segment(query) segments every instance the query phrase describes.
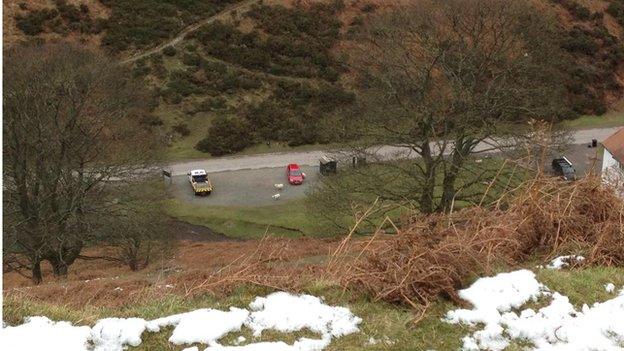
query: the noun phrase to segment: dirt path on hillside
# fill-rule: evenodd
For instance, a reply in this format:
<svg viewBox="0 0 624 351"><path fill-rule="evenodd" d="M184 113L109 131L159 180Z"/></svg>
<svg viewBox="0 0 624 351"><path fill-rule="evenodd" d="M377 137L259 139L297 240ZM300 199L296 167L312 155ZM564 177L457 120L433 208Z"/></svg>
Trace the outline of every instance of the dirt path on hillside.
<svg viewBox="0 0 624 351"><path fill-rule="evenodd" d="M170 46L174 46L180 42L189 34L195 31L205 25L214 22L221 17L235 11L241 10L245 13L253 3L254 4L259 0L245 0L228 7L216 14L203 20L190 25L185 28L177 35L171 39L160 45L144 52L123 60L121 62L122 64L131 63L160 52L166 47Z"/></svg>

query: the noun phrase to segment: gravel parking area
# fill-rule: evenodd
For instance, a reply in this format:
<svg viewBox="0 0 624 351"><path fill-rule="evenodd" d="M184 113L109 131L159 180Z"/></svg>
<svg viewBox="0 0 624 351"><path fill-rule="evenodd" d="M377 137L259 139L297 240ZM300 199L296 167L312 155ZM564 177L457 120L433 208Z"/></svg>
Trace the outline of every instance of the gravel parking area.
<svg viewBox="0 0 624 351"><path fill-rule="evenodd" d="M600 147L590 148L586 145L572 145L562 152L558 152L552 153L546 161L545 170L552 173L552 168L551 163L553 158L564 156L571 161L576 171L577 176L585 176L592 169L596 174L600 174L602 159L602 150Z"/></svg>
<svg viewBox="0 0 624 351"><path fill-rule="evenodd" d="M207 174L215 189L210 196L195 196L191 189L187 176L173 176L170 188L171 193L178 199L200 206L262 206L279 204L285 201L304 198L306 193L318 179L319 175L317 166L302 166L302 171L307 175L303 184L295 186L288 184L284 167L242 170L211 173ZM283 184L284 188L279 192L273 184ZM274 200L272 196L280 192L280 200Z"/></svg>
<svg viewBox="0 0 624 351"><path fill-rule="evenodd" d="M265 206L279 204L286 201L305 198L306 193L319 178L318 166L301 166L306 178L303 185L295 186L290 185L287 181L284 167L275 168L247 169L209 173L214 189L213 193L209 196L195 196L192 191L186 175L173 176L170 188L172 195L177 199L200 206ZM600 172L602 155L601 148L590 148L586 145L571 145L565 151L552 153L546 161L545 170L552 173L551 162L553 158L565 156L573 163L578 176L584 176L592 167L595 172ZM273 186L280 183L285 186L280 192ZM280 193L280 200L275 200L271 197L276 193Z"/></svg>

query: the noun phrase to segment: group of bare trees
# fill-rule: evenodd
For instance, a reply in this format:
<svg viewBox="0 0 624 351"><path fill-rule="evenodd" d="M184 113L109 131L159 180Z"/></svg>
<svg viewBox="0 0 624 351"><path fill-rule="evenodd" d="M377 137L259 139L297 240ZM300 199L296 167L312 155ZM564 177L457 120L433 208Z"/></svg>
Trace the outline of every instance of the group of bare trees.
<svg viewBox="0 0 624 351"><path fill-rule="evenodd" d="M18 45L5 52L3 103L4 221L3 235L5 267L22 271L29 270L35 283L42 281L41 262L50 262L55 275L66 275L69 266L80 257L85 246L103 238L100 234L123 217L120 213L129 211L120 199L138 184L137 170L143 168L152 158L157 147L156 138L140 121L148 112L148 93L128 72L101 53L80 48L70 44ZM124 229L128 235L138 230L139 226Z"/></svg>
<svg viewBox="0 0 624 351"><path fill-rule="evenodd" d="M329 180L317 190L317 199L332 198L331 193L348 186L347 193L374 195L365 198L414 206L421 212L451 211L454 202L476 195L470 189L472 184L479 184L492 175L482 164L470 174L466 171L476 152L494 151L496 142L525 132L526 122L532 119L552 121L561 117L566 111L561 71L566 58L559 48L556 22L549 14L534 7L530 1L482 0L420 0L401 3L395 10L376 15L354 40L349 52L357 93L357 107L348 123L359 135L356 151L376 161L376 166L349 170L357 176L357 181ZM376 158L373 145L390 145L404 151L405 155L398 154L389 161ZM379 182L382 173L401 178L402 182ZM335 202L330 208L330 217L336 214ZM492 148L482 148L483 142L491 142Z"/></svg>

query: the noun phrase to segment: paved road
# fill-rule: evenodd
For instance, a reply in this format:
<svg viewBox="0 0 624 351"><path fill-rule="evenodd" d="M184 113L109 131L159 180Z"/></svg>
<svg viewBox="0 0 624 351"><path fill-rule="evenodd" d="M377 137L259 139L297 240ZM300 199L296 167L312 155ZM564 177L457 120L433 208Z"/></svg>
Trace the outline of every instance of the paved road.
<svg viewBox="0 0 624 351"><path fill-rule="evenodd" d="M202 206L264 206L277 204L305 197L306 193L318 180L318 159L325 152L319 151L294 152L223 158L200 161L178 163L174 165L174 174L170 188L171 194L181 201L193 204L200 211ZM550 170L550 159L564 155L572 161L579 175L583 175L594 166L594 170L599 171L600 167L600 155L596 155L598 148L588 148L586 144L593 138L601 140L615 131L610 129L602 130L580 131L576 133L572 144L563 152L553 152L544 166L546 170ZM214 193L208 197L201 197L193 195L185 173L192 168L204 168L209 172L209 176L215 188ZM300 186L291 186L286 183L285 165L291 162L299 162L307 176L304 184ZM281 191L277 191L273 185L278 183L283 183L285 188ZM281 196L279 200L274 200L271 196L279 192ZM381 148L381 152L397 151L392 148Z"/></svg>
<svg viewBox="0 0 624 351"><path fill-rule="evenodd" d="M216 158L204 160L180 162L171 164L165 167L171 170L173 175L185 175L190 169L204 169L210 173L251 169L271 168L284 167L289 163L293 162L308 166L317 166L319 158L327 153L323 151L308 151L306 152L289 152ZM612 128L605 128L573 131L571 143L577 145L589 143L592 138L602 141L622 127L616 127ZM383 157L391 157L397 154L405 155L405 149L394 147L384 146L376 149L375 152ZM482 143L476 148L479 150L486 150L490 148L490 144Z"/></svg>

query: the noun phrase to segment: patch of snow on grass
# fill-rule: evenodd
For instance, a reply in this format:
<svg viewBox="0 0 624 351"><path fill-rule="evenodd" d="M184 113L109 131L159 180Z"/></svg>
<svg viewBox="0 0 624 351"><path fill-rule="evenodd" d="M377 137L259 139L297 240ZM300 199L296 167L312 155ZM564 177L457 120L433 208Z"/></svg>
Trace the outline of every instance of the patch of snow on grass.
<svg viewBox="0 0 624 351"><path fill-rule="evenodd" d="M308 295L291 295L287 293L275 293L264 297L258 297L250 305L250 310L232 307L227 311L212 309L201 309L148 321L138 318L107 318L99 320L93 328L86 326L74 326L67 322L55 322L45 317L31 317L26 319L24 324L15 327L5 326L0 333L3 346L8 346L7 350L119 351L123 350L128 346L137 346L141 344L141 337L144 331L159 332L163 327L170 326L175 327L168 341L176 345L200 343L208 345L206 351L320 351L327 347L333 338L357 332L361 319L355 316L346 308L325 305L319 298ZM264 330L273 329L282 332L291 332L308 329L321 334L321 339L300 338L291 345L280 341L251 343L243 346L222 346L217 341L228 333L240 331L243 325L251 328L258 337ZM235 343L237 345L245 341L244 336L239 336ZM188 347L186 351L199 351L198 347Z"/></svg>
<svg viewBox="0 0 624 351"><path fill-rule="evenodd" d="M531 342L536 350L622 350L621 343L624 339L624 291L615 298L592 306L583 305L580 311L576 310L567 297L556 292L550 293L547 288L539 283L532 272L524 270L478 279L470 288L460 291L460 296L473 304L474 308L470 310L460 309L448 312L445 319L448 323L463 323L474 326L483 322L483 327L463 339L463 350L503 350L514 340ZM525 303L532 301L541 296L551 296L551 301L548 305L536 311L530 308L519 310Z"/></svg>
<svg viewBox="0 0 624 351"><path fill-rule="evenodd" d="M309 295L301 295L297 296L282 292L277 292L264 297L259 297L250 303L250 307L253 311L245 324L253 331L254 336L260 336L263 330L272 329L284 332L292 332L307 329L320 334L324 337L338 337L356 332L361 319L353 315L348 308L330 306L325 304L317 297Z"/></svg>
<svg viewBox="0 0 624 351"><path fill-rule="evenodd" d="M146 327L146 323L144 319L136 318L106 318L98 321L95 326L91 329L90 338L95 346L95 351L122 351L125 345L137 346L141 344L141 336Z"/></svg>
<svg viewBox="0 0 624 351"><path fill-rule="evenodd" d="M549 269L553 269L557 270L565 267L575 260L578 262L585 260L586 259L582 256L571 255L568 255L564 256L560 256L552 260L552 261L545 267Z"/></svg>
<svg viewBox="0 0 624 351"><path fill-rule="evenodd" d="M49 350L82 351L87 350L88 342L90 335L91 328L87 326L74 326L70 323L65 321L55 322L45 317L37 316L25 318L25 323L14 327L4 327L0 333L0 339L4 350Z"/></svg>
<svg viewBox="0 0 624 351"><path fill-rule="evenodd" d="M217 344L217 340L231 332L239 331L249 315L248 310L232 307L228 312L211 309L202 309L157 319L147 323L147 330L157 332L163 327L168 326L176 326L169 340L173 344L179 345L184 344L202 343L210 345Z"/></svg>
<svg viewBox="0 0 624 351"><path fill-rule="evenodd" d="M608 293L613 293L615 290L615 285L613 283L609 283L605 285L605 291Z"/></svg>

